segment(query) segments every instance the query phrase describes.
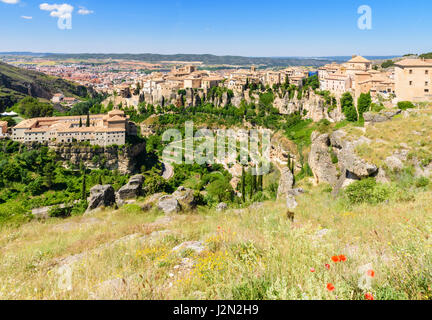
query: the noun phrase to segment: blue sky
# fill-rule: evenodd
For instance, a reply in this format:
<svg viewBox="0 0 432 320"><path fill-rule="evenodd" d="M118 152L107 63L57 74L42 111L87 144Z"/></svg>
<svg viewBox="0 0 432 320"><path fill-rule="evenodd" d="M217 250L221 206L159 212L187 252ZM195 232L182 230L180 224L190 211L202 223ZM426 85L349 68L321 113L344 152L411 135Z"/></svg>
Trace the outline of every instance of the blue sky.
<svg viewBox="0 0 432 320"><path fill-rule="evenodd" d="M399 0L308 0L304 1L280 0L220 0L216 1L196 0L126 0L120 1L98 0L0 0L0 51L31 51L35 52L92 53L207 53L221 55L266 56L326 56L360 54L365 55L393 55L428 52L432 51L432 0L403 1ZM40 9L40 5L45 2L49 4L68 4L73 6L71 30L60 30L57 26L57 18L50 16L50 11ZM358 15L357 10L360 5L369 5L372 10L372 30L360 30L357 26ZM91 11L86 14L78 14L79 9Z"/></svg>

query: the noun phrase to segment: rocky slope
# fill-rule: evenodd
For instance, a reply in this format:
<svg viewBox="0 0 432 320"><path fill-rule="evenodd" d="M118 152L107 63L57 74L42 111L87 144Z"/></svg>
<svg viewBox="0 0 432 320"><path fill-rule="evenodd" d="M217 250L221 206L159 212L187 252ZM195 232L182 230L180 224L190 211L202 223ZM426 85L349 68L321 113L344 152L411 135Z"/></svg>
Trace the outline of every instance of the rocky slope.
<svg viewBox="0 0 432 320"><path fill-rule="evenodd" d="M376 178L378 182L389 182L388 173L400 171L406 168L413 168L415 177L430 177L432 173L432 145L429 139L431 133L432 117L431 119L432 109L420 109L402 112L390 110L382 113L369 114L365 115L366 128L359 128L351 125L333 132L321 134L317 132L313 132L311 150L309 156L309 165L313 172L316 183L326 182L335 188L335 192L355 181L371 177Z"/></svg>
<svg viewBox="0 0 432 320"><path fill-rule="evenodd" d="M11 106L21 98L28 96L36 97L50 100L55 93L61 92L67 96L73 96L84 97L92 91L84 86L80 86L59 78L46 75L42 73L19 68L0 62L0 112Z"/></svg>

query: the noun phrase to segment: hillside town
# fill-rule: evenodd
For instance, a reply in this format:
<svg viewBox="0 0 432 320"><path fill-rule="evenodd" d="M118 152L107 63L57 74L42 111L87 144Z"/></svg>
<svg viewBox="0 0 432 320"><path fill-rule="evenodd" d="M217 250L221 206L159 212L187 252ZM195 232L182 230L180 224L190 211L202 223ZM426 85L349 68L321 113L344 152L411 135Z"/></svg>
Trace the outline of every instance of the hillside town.
<svg viewBox="0 0 432 320"><path fill-rule="evenodd" d="M400 101L422 102L432 100L432 60L414 58L398 59L391 68L379 68L371 61L361 56L354 55L351 59L341 64L333 63L325 65L317 69L310 67L289 67L281 69L264 69L253 66L249 68L221 69L216 71L202 70L195 64L183 64L175 65L167 72L155 71L145 75L140 72L119 72L111 73L112 69L108 64L85 67L81 65L60 65L44 64L38 68L32 65L31 69L73 80L82 85L91 86L94 90L108 96L105 103L112 102L116 109L118 105L137 108L141 102L158 105L171 104L178 105L179 93L190 91L202 98L206 97L213 88L218 87L232 92L234 105L238 106L241 101L248 98L250 86L260 88L276 88L284 84L301 88L309 77L317 75L321 92L329 92L338 102L345 92L351 93L355 103L361 94L369 93L374 100L386 101L387 106L391 106ZM50 119L31 119L22 122L12 129L11 139L18 141L56 141L60 142L77 141L90 141L90 143L103 145L124 143L126 134L130 132L127 118L123 115L92 115L92 125L88 128L78 127L79 117L68 119L59 117ZM66 97L61 91L51 97L52 104L61 104L66 110L81 101L75 97ZM275 104L282 113L290 113L286 100L276 99ZM111 126L117 118L121 123L121 132L110 132ZM6 122L2 122L0 138L9 136ZM148 67L157 68L161 65L144 64ZM134 63L128 63L120 66L130 66ZM310 118L317 120L313 114ZM143 66L138 63L138 69ZM119 109L111 112L121 112ZM119 126L114 126L120 130Z"/></svg>

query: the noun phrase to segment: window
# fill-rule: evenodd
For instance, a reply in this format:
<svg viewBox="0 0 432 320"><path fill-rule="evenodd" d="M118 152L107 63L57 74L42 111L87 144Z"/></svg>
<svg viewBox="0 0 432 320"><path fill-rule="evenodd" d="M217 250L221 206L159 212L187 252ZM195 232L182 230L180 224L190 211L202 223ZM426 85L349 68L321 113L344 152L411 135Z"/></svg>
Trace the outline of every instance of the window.
<svg viewBox="0 0 432 320"><path fill-rule="evenodd" d="M409 74L412 74L413 72L413 70L411 68L409 71Z"/></svg>
<svg viewBox="0 0 432 320"><path fill-rule="evenodd" d="M429 82L427 80L425 83L425 86L428 86L429 84Z"/></svg>
<svg viewBox="0 0 432 320"><path fill-rule="evenodd" d="M429 74L429 70L425 70L425 74Z"/></svg>
<svg viewBox="0 0 432 320"><path fill-rule="evenodd" d="M429 93L429 89L425 89L424 91L425 93Z"/></svg>
<svg viewBox="0 0 432 320"><path fill-rule="evenodd" d="M413 83L413 81L409 81L409 82L410 87Z"/></svg>

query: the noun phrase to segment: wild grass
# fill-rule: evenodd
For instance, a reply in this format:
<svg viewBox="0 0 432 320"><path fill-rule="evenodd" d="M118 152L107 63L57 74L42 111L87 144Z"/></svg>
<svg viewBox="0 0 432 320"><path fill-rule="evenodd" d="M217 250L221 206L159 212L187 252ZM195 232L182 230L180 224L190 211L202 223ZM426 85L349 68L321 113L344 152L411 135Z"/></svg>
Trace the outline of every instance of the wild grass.
<svg viewBox="0 0 432 320"><path fill-rule="evenodd" d="M368 291L377 299L431 299L432 295L432 218L431 213L432 193L427 187L417 194L414 201L373 205L365 204L348 206L341 200L333 199L325 186L319 186L300 197L294 223L288 220L284 202L269 202L256 209L234 209L221 213L205 208L199 208L196 212L172 217L172 222L160 223L154 221L162 215L155 210L144 214L138 205L131 205L116 211L105 210L88 217L75 217L65 220L53 219L46 222L33 221L20 227L4 230L0 236L1 255L0 276L0 299L86 299L99 298L132 299L363 299ZM72 291L59 288L59 259L84 254L72 267ZM200 255L191 250L172 252L173 247L187 241L201 241L205 249ZM344 262L334 263L331 258L342 254L348 259ZM360 279L370 283L370 287L359 287ZM115 241L129 235L137 236L125 241ZM326 289L329 282L336 288L333 292ZM374 271L375 277L366 276L369 269ZM156 237L154 231L166 231ZM367 264L367 270L358 271Z"/></svg>
<svg viewBox="0 0 432 320"><path fill-rule="evenodd" d="M409 159L416 158L425 165L429 164L432 160L432 143L430 138L432 135L432 109L425 109L419 110L417 114L413 114L406 118L401 117L397 117L390 121L379 123L366 127L366 132L362 132L358 129L351 127L345 127L344 130L348 131L349 135L353 137L358 137L362 135L372 140L372 143L359 145L356 150L357 154L366 160L379 166L381 166L385 163L385 159L393 154L395 150L406 149L406 145L409 150Z"/></svg>

